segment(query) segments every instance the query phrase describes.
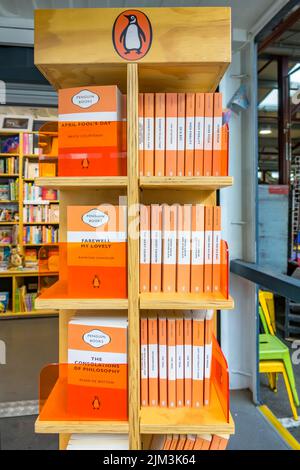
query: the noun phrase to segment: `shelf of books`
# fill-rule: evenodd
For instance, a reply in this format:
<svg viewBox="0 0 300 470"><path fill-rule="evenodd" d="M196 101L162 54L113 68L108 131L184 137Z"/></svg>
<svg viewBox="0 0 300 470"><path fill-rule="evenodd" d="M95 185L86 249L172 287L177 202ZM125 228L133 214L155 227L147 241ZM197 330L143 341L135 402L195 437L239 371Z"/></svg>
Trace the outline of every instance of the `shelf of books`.
<svg viewBox="0 0 300 470"><path fill-rule="evenodd" d="M58 159L55 177L40 175L36 181L38 186L60 191L60 208L58 281L40 292L35 304L38 309L59 309L59 364L45 365L40 376L40 414L35 427L37 432L60 434L60 449L101 448L108 445L115 449L224 450L235 427L229 409L229 379L227 363L217 339L216 310L235 308L229 292L229 250L221 232L221 207L217 205L216 191L231 186L234 180L228 175L228 152L229 128L220 93L214 92L231 59L230 8L184 8L37 10L35 20L35 64L58 91L59 111L58 140ZM123 37L128 24L137 25L144 31L138 48L132 49ZM89 43L89 51L80 39L84 30L90 33L94 24L98 39ZM48 252L40 265L47 264Z"/></svg>
<svg viewBox="0 0 300 470"><path fill-rule="evenodd" d="M39 254L45 245L52 250L50 254L55 257L57 253L59 214L58 192L51 189L38 187L35 183L35 178L39 176L40 166L39 161L47 152L48 158L57 159L57 123L50 123L48 127L56 129L52 132L42 131L37 132L13 131L0 131L0 277L1 281L0 296L0 319L58 314L55 310L36 311L34 305L39 285L38 277L42 275L39 268ZM44 285L49 286L57 277L57 272L46 268L49 283L44 275ZM46 175L51 174L47 168L42 169Z"/></svg>

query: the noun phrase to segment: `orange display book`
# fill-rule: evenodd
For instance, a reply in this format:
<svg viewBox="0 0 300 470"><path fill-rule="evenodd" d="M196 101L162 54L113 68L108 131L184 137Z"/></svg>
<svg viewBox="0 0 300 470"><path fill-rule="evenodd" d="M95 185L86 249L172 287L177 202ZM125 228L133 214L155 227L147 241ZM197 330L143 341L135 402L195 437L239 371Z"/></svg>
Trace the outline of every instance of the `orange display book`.
<svg viewBox="0 0 300 470"><path fill-rule="evenodd" d="M68 325L68 363L67 408L70 416L102 420L128 420L127 408L128 396L127 371L127 320L123 317L79 317L71 318Z"/></svg>
<svg viewBox="0 0 300 470"><path fill-rule="evenodd" d="M149 370L149 406L158 406L158 344L158 320L156 315L148 315L148 340Z"/></svg>
<svg viewBox="0 0 300 470"><path fill-rule="evenodd" d="M154 172L155 176L164 176L165 172L165 115L166 109L165 102L165 93L156 93L155 96L155 142L154 165Z"/></svg>
<svg viewBox="0 0 300 470"><path fill-rule="evenodd" d="M177 93L167 93L166 96L166 155L165 176L176 176L177 168Z"/></svg>
<svg viewBox="0 0 300 470"><path fill-rule="evenodd" d="M209 451L210 450L226 450L230 436L227 434L214 434L211 443Z"/></svg>
<svg viewBox="0 0 300 470"><path fill-rule="evenodd" d="M191 239L192 217L192 205L186 204L184 205L179 205L177 211L177 292L181 292L185 293L190 292L191 264Z"/></svg>
<svg viewBox="0 0 300 470"><path fill-rule="evenodd" d="M138 102L138 116L139 138L139 175L142 176L144 175L144 95L143 93L139 93Z"/></svg>
<svg viewBox="0 0 300 470"><path fill-rule="evenodd" d="M170 448L172 441L173 437L172 434L167 434L165 438L164 445L162 450L170 450Z"/></svg>
<svg viewBox="0 0 300 470"><path fill-rule="evenodd" d="M141 338L141 402L142 406L148 406L148 379L149 381L148 374L148 320L146 316L142 314L141 321L141 330L140 334Z"/></svg>
<svg viewBox="0 0 300 470"><path fill-rule="evenodd" d="M177 434L173 434L172 439L172 440L169 450L176 450L177 448L178 441L179 439L179 435Z"/></svg>
<svg viewBox="0 0 300 470"><path fill-rule="evenodd" d="M163 292L176 292L176 264L177 242L176 230L177 226L177 210L178 206L176 205L168 206L170 205L162 205L162 215L163 237L163 254L162 277L162 288Z"/></svg>
<svg viewBox="0 0 300 470"><path fill-rule="evenodd" d="M194 448L196 437L197 436L193 435L188 434L186 440L184 447L184 450L193 450Z"/></svg>
<svg viewBox="0 0 300 470"><path fill-rule="evenodd" d="M179 437L177 444L176 450L183 450L185 445L186 439L186 435L182 434L180 434Z"/></svg>
<svg viewBox="0 0 300 470"><path fill-rule="evenodd" d="M150 270L151 288L151 292L161 292L162 264L162 206L156 204L152 204L151 207L151 266Z"/></svg>
<svg viewBox="0 0 300 470"><path fill-rule="evenodd" d="M58 147L59 151L58 166L58 176L120 176L125 166L122 162L122 95L116 86L86 86L84 87L68 88L59 90L58 95Z"/></svg>
<svg viewBox="0 0 300 470"><path fill-rule="evenodd" d="M200 434L202 435L197 435L195 443L193 450L209 450L210 448L212 437L212 435L208 434Z"/></svg>
<svg viewBox="0 0 300 470"><path fill-rule="evenodd" d="M150 218L151 214L150 210L150 206L142 205L140 207L140 292L150 292L150 254L151 250L150 231L151 226Z"/></svg>
<svg viewBox="0 0 300 470"><path fill-rule="evenodd" d="M185 407L191 407L192 403L192 318L190 312L186 312L184 318L184 391Z"/></svg>
<svg viewBox="0 0 300 470"><path fill-rule="evenodd" d="M204 149L203 172L203 176L212 176L212 158L213 140L212 142L213 136L213 93L205 93L205 108L204 131Z"/></svg>
<svg viewBox="0 0 300 470"><path fill-rule="evenodd" d="M75 297L106 298L127 298L127 218L125 206L103 205L97 206L67 206L67 259L68 295ZM110 279L118 279L118 283L112 283Z"/></svg>
<svg viewBox="0 0 300 470"><path fill-rule="evenodd" d="M153 176L154 172L154 93L145 93L144 96L144 164L143 166L144 176Z"/></svg>
<svg viewBox="0 0 300 470"><path fill-rule="evenodd" d="M228 124L224 124L222 127L221 137L222 141L221 149L221 176L227 176L229 169L228 171L229 143L229 131Z"/></svg>
<svg viewBox="0 0 300 470"><path fill-rule="evenodd" d="M192 349L192 360L193 364L192 381L192 406L195 408L199 408L203 406L204 396L204 323L206 312L205 310L200 310L198 311L193 311L192 330L192 342L193 340Z"/></svg>
<svg viewBox="0 0 300 470"><path fill-rule="evenodd" d="M203 174L204 145L204 107L205 93L196 93L195 104L195 146L194 169L194 176L202 176Z"/></svg>
<svg viewBox="0 0 300 470"><path fill-rule="evenodd" d="M213 239L212 235L213 225L213 206L205 206L205 248L204 271L204 290L206 294L212 292L212 272L213 250Z"/></svg>
<svg viewBox="0 0 300 470"><path fill-rule="evenodd" d="M207 406L210 404L210 395L211 381L212 359L212 348L213 326L213 320L214 310L207 310L205 317L205 338L204 361L204 405Z"/></svg>
<svg viewBox="0 0 300 470"><path fill-rule="evenodd" d="M167 367L168 360L167 351L167 322L166 317L161 313L158 319L158 324L159 360L159 405L162 407L167 407L168 403L167 396L168 398Z"/></svg>
<svg viewBox="0 0 300 470"><path fill-rule="evenodd" d="M177 131L177 176L184 176L185 172L185 93L178 93L178 108Z"/></svg>
<svg viewBox="0 0 300 470"><path fill-rule="evenodd" d="M175 322L176 326L176 402L178 408L184 406L184 328L183 317L181 314L177 314Z"/></svg>
<svg viewBox="0 0 300 470"><path fill-rule="evenodd" d="M204 290L204 264L205 242L204 232L205 218L205 206L203 205L197 204L192 206L192 227L191 250L191 292L196 293L202 293Z"/></svg>
<svg viewBox="0 0 300 470"><path fill-rule="evenodd" d="M195 93L186 93L186 128L185 151L185 176L193 176L194 166L194 158L195 136Z"/></svg>
<svg viewBox="0 0 300 470"><path fill-rule="evenodd" d="M176 404L176 330L175 317L167 318L167 333L168 355L168 404L169 408L175 408Z"/></svg>
<svg viewBox="0 0 300 470"><path fill-rule="evenodd" d="M216 293L220 292L221 286L221 206L214 206L213 209L213 254L212 277L212 292Z"/></svg>
<svg viewBox="0 0 300 470"><path fill-rule="evenodd" d="M221 176L221 169L222 147L222 93L214 93L214 99L213 97L214 102L213 123L213 142L212 165L212 176Z"/></svg>

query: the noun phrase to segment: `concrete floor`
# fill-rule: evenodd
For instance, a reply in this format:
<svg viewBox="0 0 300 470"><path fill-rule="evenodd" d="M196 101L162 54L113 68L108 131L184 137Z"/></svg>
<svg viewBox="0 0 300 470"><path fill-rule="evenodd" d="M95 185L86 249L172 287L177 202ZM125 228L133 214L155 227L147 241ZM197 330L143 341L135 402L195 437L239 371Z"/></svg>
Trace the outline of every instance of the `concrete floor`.
<svg viewBox="0 0 300 470"><path fill-rule="evenodd" d="M231 410L236 426L236 435L231 437L229 445L229 450L288 450L287 446L268 423L258 409L252 404L250 391L236 391L231 393ZM58 448L58 439L56 435L38 434L34 434L34 423L37 416L24 416L26 417L4 418L0 419L0 442L2 450L54 450Z"/></svg>

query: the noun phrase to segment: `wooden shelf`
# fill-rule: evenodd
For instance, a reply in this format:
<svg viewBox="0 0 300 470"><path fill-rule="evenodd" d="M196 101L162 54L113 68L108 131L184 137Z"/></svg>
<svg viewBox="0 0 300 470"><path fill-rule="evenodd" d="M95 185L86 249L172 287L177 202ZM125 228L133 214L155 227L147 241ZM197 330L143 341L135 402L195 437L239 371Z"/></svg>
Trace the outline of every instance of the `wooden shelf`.
<svg viewBox="0 0 300 470"><path fill-rule="evenodd" d="M223 433L234 434L234 423L230 414L229 424L227 423L217 395L214 387L212 387L211 398L211 405L207 407L203 407L199 409L187 408L180 408L172 409L156 407L142 407L140 413L140 432L143 434L167 434L171 433L182 434L208 434Z"/></svg>
<svg viewBox="0 0 300 470"><path fill-rule="evenodd" d="M23 243L23 247L28 247L33 246L31 247L40 246L59 246L59 243L55 242L51 243L52 242L46 242L42 243Z"/></svg>
<svg viewBox="0 0 300 470"><path fill-rule="evenodd" d="M41 413L35 424L35 431L39 433L128 433L129 429L128 422L122 421L109 421L83 420L79 419L70 420L68 415L64 408L65 400L66 387L60 385L57 381L53 389L50 393ZM57 420L47 420L48 414L54 415L51 410L49 414L49 409L55 409Z"/></svg>
<svg viewBox="0 0 300 470"><path fill-rule="evenodd" d="M115 310L126 310L128 307L128 299L122 299L80 298L69 298L67 292L67 282L58 281L47 289L39 296L35 299L35 305L36 309L83 309L93 309L104 310L108 309Z"/></svg>
<svg viewBox="0 0 300 470"><path fill-rule="evenodd" d="M234 308L234 302L230 295L227 300L222 294L195 294L187 293L189 294L173 293L140 293L140 309L168 309L175 310L204 309L226 310Z"/></svg>
<svg viewBox="0 0 300 470"><path fill-rule="evenodd" d="M92 188L118 188L127 187L128 179L126 176L119 177L110 177L84 177L86 178L78 177L56 177L48 178L40 177L35 179L35 185L48 188L68 190L77 189L81 189L85 187Z"/></svg>
<svg viewBox="0 0 300 470"><path fill-rule="evenodd" d="M8 225L14 225L19 224L19 221L11 221L5 222L1 221L0 224L1 225L7 226Z"/></svg>
<svg viewBox="0 0 300 470"><path fill-rule="evenodd" d="M24 153L23 158L38 158L43 155L35 154L25 154Z"/></svg>
<svg viewBox="0 0 300 470"><path fill-rule="evenodd" d="M24 276L58 276L58 272L51 271L25 270L8 270L4 271L0 271L0 277L7 277L15 275Z"/></svg>
<svg viewBox="0 0 300 470"><path fill-rule="evenodd" d="M19 153L0 153L0 157L19 157ZM16 134L19 134L19 131L16 131Z"/></svg>
<svg viewBox="0 0 300 470"><path fill-rule="evenodd" d="M203 177L205 176L197 177L190 177L186 176L182 177L177 176L173 177L164 176L162 177L152 176L154 177L139 177L139 184L141 188L150 189L160 189L165 188L165 189L188 190L215 190L231 186L233 185L233 177L228 176L212 177Z"/></svg>
<svg viewBox="0 0 300 470"><path fill-rule="evenodd" d="M10 174L0 173L0 177L6 177L10 178L13 177L19 177L19 174L13 173L14 174Z"/></svg>
<svg viewBox="0 0 300 470"><path fill-rule="evenodd" d="M5 318L9 319L16 318L39 317L48 316L56 316L58 315L58 311L52 310L40 310L40 311L20 312L11 312L11 311L4 313L0 313L0 319L5 319Z"/></svg>
<svg viewBox="0 0 300 470"><path fill-rule="evenodd" d="M59 222L23 222L23 225L47 225L45 226L50 225L59 225Z"/></svg>

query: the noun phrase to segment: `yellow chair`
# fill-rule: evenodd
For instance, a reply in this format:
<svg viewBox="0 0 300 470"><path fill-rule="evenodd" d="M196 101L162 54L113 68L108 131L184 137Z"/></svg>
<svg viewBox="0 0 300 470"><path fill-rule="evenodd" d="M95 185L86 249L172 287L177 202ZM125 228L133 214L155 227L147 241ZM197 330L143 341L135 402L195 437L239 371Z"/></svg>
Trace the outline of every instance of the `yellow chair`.
<svg viewBox="0 0 300 470"><path fill-rule="evenodd" d="M287 391L289 401L293 416L295 420L298 420L298 416L296 407L295 406L292 391L290 385L285 368L283 362L279 361L260 361L259 364L259 372L268 374L269 377L274 377L275 374L282 373L285 384ZM275 386L274 389L276 387L276 383L275 382Z"/></svg>

